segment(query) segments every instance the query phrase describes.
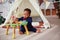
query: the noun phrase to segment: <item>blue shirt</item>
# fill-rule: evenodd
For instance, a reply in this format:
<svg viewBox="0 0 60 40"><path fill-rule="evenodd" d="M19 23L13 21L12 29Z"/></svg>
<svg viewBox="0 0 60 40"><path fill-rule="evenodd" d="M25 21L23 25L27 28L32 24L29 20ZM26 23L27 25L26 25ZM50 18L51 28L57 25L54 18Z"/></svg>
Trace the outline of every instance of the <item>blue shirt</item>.
<svg viewBox="0 0 60 40"><path fill-rule="evenodd" d="M26 20L28 22L27 26L28 28L32 28L33 27L31 23L32 23L32 17L27 17L29 18L20 17L22 18L18 18L18 21L22 21Z"/></svg>

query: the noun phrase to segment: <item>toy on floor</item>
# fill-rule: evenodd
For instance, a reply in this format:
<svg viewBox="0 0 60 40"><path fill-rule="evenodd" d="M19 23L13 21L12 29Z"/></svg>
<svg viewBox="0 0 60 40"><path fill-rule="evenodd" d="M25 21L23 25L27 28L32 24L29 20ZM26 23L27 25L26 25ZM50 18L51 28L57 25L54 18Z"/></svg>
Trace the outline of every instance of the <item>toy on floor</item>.
<svg viewBox="0 0 60 40"><path fill-rule="evenodd" d="M41 20L39 23L40 28L43 28L44 24L43 20L42 22Z"/></svg>
<svg viewBox="0 0 60 40"><path fill-rule="evenodd" d="M20 33L20 25L23 25L26 31L26 34L29 35L29 32L27 26L25 26L29 23L25 20L23 21L17 22L18 25L17 25Z"/></svg>
<svg viewBox="0 0 60 40"><path fill-rule="evenodd" d="M10 19L10 23L13 23L14 22L16 18L13 12Z"/></svg>
<svg viewBox="0 0 60 40"><path fill-rule="evenodd" d="M0 15L0 25L4 23L5 22L5 18L2 18L4 17Z"/></svg>
<svg viewBox="0 0 60 40"><path fill-rule="evenodd" d="M7 30L6 31L6 35L8 35L9 27L9 26L13 28L13 33L12 37L14 40L15 36L15 29L17 25L18 24L6 24Z"/></svg>
<svg viewBox="0 0 60 40"><path fill-rule="evenodd" d="M8 35L9 27L11 25L7 24L6 25L6 29L7 27L6 34L7 35Z"/></svg>
<svg viewBox="0 0 60 40"><path fill-rule="evenodd" d="M44 28L44 22L42 21L40 21L38 26L35 27L37 28Z"/></svg>
<svg viewBox="0 0 60 40"><path fill-rule="evenodd" d="M21 25L23 25L26 31L26 34L29 35L29 32L27 26L26 26L28 22L27 21L23 21L22 20Z"/></svg>
<svg viewBox="0 0 60 40"><path fill-rule="evenodd" d="M19 32L20 30L20 25L23 25L26 31L26 34L29 35L29 32L27 26L26 26L28 22L26 21L21 21L15 24L13 23L11 24L6 24L7 30L6 31L6 35L8 35L9 27L9 26L13 28L13 33L12 38L15 39L15 30L18 25L19 27Z"/></svg>

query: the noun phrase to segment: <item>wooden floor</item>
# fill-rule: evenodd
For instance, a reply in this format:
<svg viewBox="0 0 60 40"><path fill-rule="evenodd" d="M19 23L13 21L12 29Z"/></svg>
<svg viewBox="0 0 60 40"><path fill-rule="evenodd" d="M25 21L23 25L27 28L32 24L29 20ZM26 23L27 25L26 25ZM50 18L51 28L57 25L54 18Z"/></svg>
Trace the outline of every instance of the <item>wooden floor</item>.
<svg viewBox="0 0 60 40"><path fill-rule="evenodd" d="M49 29L40 29L43 31L40 33L36 33L30 32L30 35L25 35L27 34L20 35L18 34L18 30L16 30L16 39L13 40L60 40L60 19L58 19L58 18L54 16L55 17L47 17L47 18L51 24L51 28ZM9 30L9 35L5 35L5 33L6 29L0 28L0 40L12 40L12 29Z"/></svg>

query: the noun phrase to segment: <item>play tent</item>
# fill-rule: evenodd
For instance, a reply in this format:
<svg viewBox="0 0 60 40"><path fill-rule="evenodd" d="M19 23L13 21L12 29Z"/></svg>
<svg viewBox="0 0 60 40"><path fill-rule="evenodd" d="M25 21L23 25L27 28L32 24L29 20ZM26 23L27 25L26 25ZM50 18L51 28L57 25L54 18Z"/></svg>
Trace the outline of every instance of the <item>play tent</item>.
<svg viewBox="0 0 60 40"><path fill-rule="evenodd" d="M10 11L7 16L6 19L5 23L1 25L0 26L4 26L9 20L11 16L12 13L14 13L16 17L21 17L23 13L23 10L26 8L28 8L32 10L31 16L33 17L36 16L34 17L39 16L41 16L39 17L43 20L45 27L45 28L50 27L50 25L48 21L44 16L42 12L39 7L39 5L37 1L38 0L17 0L12 4L12 8L11 6Z"/></svg>

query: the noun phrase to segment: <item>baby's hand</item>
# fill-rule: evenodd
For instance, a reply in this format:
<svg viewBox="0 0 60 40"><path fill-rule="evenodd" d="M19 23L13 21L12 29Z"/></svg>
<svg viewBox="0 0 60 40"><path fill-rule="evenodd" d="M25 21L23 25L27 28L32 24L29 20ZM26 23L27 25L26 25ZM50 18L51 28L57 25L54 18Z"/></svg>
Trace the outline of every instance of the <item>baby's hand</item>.
<svg viewBox="0 0 60 40"><path fill-rule="evenodd" d="M16 24L18 22L18 18L17 17L14 21Z"/></svg>

